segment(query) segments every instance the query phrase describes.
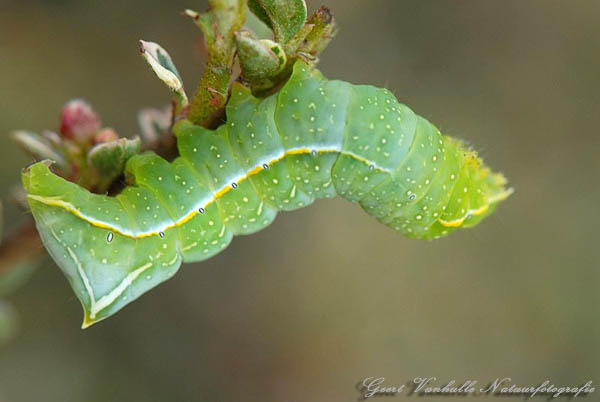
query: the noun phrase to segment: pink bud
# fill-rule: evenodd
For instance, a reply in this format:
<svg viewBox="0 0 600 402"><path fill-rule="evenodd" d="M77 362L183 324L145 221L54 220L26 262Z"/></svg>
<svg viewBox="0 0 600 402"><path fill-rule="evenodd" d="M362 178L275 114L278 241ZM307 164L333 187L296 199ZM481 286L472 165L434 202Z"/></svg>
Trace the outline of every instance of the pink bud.
<svg viewBox="0 0 600 402"><path fill-rule="evenodd" d="M111 128L104 128L99 131L96 134L93 141L95 145L96 144L103 143L113 141L118 139L119 137L115 130Z"/></svg>
<svg viewBox="0 0 600 402"><path fill-rule="evenodd" d="M72 139L78 142L86 142L93 137L100 127L100 118L87 103L80 99L76 99L68 102L62 109L60 133L66 138Z"/></svg>

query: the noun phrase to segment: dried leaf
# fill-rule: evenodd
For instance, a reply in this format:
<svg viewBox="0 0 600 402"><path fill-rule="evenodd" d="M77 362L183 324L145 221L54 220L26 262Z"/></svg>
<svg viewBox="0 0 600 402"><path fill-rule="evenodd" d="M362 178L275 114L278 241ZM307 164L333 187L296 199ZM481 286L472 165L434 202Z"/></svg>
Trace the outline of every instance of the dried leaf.
<svg viewBox="0 0 600 402"><path fill-rule="evenodd" d="M32 156L38 160L49 159L53 160L60 169L64 172L69 172L69 165L65 157L62 152L54 148L53 144L45 138L35 133L22 130L13 132L12 136L13 140Z"/></svg>
<svg viewBox="0 0 600 402"><path fill-rule="evenodd" d="M181 108L186 107L188 103L188 99L183 86L182 80L169 54L159 45L157 43L140 40L140 50L144 58L156 74L175 94L177 102Z"/></svg>

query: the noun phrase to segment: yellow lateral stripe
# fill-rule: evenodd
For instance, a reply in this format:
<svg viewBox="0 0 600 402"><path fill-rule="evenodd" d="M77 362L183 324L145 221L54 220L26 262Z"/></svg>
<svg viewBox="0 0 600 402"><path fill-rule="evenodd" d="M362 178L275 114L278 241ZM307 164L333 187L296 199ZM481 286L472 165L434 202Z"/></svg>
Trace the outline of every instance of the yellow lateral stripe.
<svg viewBox="0 0 600 402"><path fill-rule="evenodd" d="M79 218L93 226L110 230L113 232L129 238L136 239L159 235L160 233L176 227L181 226L200 213L196 210L193 210L172 224L166 226L158 231L135 234L125 232L111 225L94 219L83 214L72 204L59 199L55 197L45 197L31 194L27 194L29 198L47 205L61 208L73 214ZM308 154L312 151L307 148L301 148L287 151L280 156L268 162L269 167L289 155ZM211 199L203 207L205 208L217 200L231 190L231 186L227 185L213 195ZM244 176L239 179L238 183L243 181L256 174L262 171L261 167L257 167L247 172ZM319 153L336 153L340 151L334 149L324 149L316 151Z"/></svg>
<svg viewBox="0 0 600 402"><path fill-rule="evenodd" d="M343 153L346 155L350 156L356 160L370 166L372 165L372 162L365 158L360 156L353 153ZM382 170L383 171L382 169L378 168L378 170Z"/></svg>
<svg viewBox="0 0 600 402"><path fill-rule="evenodd" d="M438 219L438 220L443 226L448 227L458 227L463 224L467 217L472 216L477 216L482 214L486 212L487 211L489 207L489 203L485 204L481 207L475 210L469 210L465 216L461 218L451 221L446 221L442 219Z"/></svg>
<svg viewBox="0 0 600 402"><path fill-rule="evenodd" d="M514 192L514 188L510 188L497 195L488 199L488 202L481 207L475 210L469 210L465 216L461 218L451 221L446 221L440 218L438 220L443 226L448 227L458 227L462 225L469 215L476 216L480 215L484 213L488 210L490 205L504 200L510 196Z"/></svg>
<svg viewBox="0 0 600 402"><path fill-rule="evenodd" d="M109 225L102 222L90 221L90 218L84 215L70 203L61 200L54 197L46 197L28 194L28 198L30 198L34 200L42 203L46 205L59 207L72 213L76 216L85 221L97 227L108 229L110 229L118 233L125 235L119 231L114 229L114 227Z"/></svg>
<svg viewBox="0 0 600 402"><path fill-rule="evenodd" d="M54 197L46 197L29 194L27 197L47 205L59 207L73 214L79 218L93 226L110 230L116 233L129 238L136 239L159 235L160 233L173 228L181 226L199 214L198 210L193 210L172 224L166 226L158 231L137 234L127 233L109 224L95 220L82 214L74 205ZM510 188L489 199L487 203L476 210L470 210L464 217L450 221L446 221L441 218L437 220L445 227L458 227L462 225L469 215L477 216L486 212L491 204L504 200L514 192L514 188ZM298 149L288 150L278 157L273 159L267 163L270 166L290 155L310 154L312 151L307 148L300 148ZM368 165L371 165L371 161L352 153L348 153L333 149L314 150L319 153L342 153ZM207 207L231 190L230 185L226 185L221 190L217 191L207 203L203 207ZM238 180L239 183L262 171L262 166L258 166L248 171L243 177Z"/></svg>

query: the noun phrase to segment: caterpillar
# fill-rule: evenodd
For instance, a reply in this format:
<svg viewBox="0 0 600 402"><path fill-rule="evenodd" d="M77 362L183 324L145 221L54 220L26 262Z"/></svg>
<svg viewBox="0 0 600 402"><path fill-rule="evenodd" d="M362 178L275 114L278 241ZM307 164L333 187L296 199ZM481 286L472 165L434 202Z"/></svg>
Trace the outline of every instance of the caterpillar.
<svg viewBox="0 0 600 402"><path fill-rule="evenodd" d="M234 235L250 234L269 226L279 211L289 211L307 206L317 199L339 196L359 204L366 212L394 230L410 238L435 239L446 235L456 229L474 226L511 193L503 176L491 172L476 154L457 140L443 135L430 123L399 102L389 90L323 78L323 74L298 60L290 78L278 93L261 99L253 97L249 89L236 82L226 109L227 121L215 130L208 130L181 119L173 128L180 156L169 162L150 152L135 155L127 162L125 172L128 185L116 196L94 194L52 173L49 161L38 162L25 170L22 177L30 206L43 242L70 282L84 309L84 328L111 315L142 294L175 274L182 262L197 262L209 258L226 248Z"/></svg>

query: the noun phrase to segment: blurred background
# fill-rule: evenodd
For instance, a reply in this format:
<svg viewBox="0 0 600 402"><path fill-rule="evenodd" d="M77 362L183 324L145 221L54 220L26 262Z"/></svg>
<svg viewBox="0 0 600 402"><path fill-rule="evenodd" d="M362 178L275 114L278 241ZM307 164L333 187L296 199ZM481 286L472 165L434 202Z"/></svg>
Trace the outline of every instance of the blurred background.
<svg viewBox="0 0 600 402"><path fill-rule="evenodd" d="M355 385L367 376L384 376L390 385L402 384L417 376L435 376L441 381L476 379L482 383L507 375L520 385L533 385L548 379L558 384L576 386L589 380L600 383L600 248L597 244L600 224L599 147L600 2L577 0L436 1L432 0L327 0L342 29L323 56L320 68L328 77L389 87L401 101L436 124L446 134L468 140L494 169L503 171L517 192L480 226L434 242L406 240L341 199L323 201L300 211L281 214L272 226L256 235L236 238L225 252L203 263L183 266L177 275L109 319L82 332L82 310L60 270L48 258L22 287L3 298L0 313L16 325L0 344L0 402L42 401L351 401L360 398ZM187 7L202 10L208 5L200 0L96 2L91 0L23 1L0 0L0 164L5 233L29 218L10 201L11 188L19 183L21 167L32 161L11 142L9 132L21 128L39 132L46 128L56 130L62 105L73 97L85 98L120 135L137 134L136 112L143 107L168 104L170 95L139 56L138 39L157 41L170 52L191 94L202 72L204 53L199 30L179 12ZM310 11L322 2L308 0ZM598 400L598 391L585 399Z"/></svg>

